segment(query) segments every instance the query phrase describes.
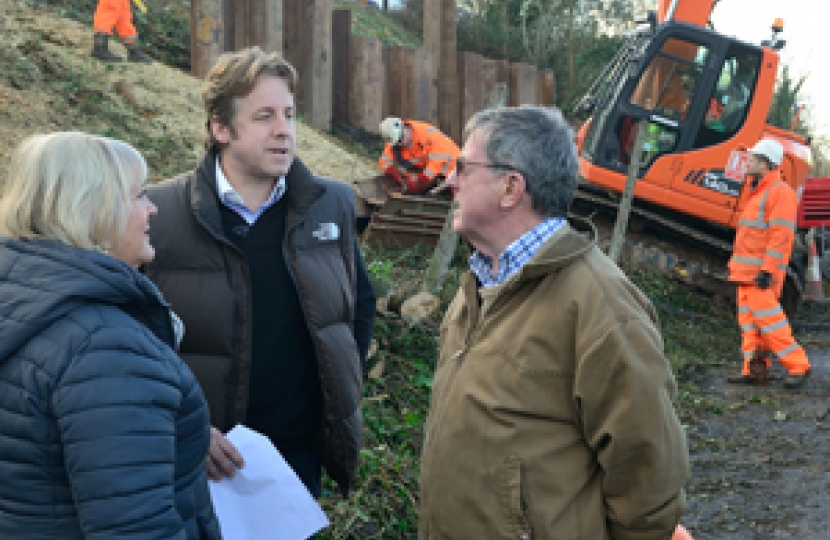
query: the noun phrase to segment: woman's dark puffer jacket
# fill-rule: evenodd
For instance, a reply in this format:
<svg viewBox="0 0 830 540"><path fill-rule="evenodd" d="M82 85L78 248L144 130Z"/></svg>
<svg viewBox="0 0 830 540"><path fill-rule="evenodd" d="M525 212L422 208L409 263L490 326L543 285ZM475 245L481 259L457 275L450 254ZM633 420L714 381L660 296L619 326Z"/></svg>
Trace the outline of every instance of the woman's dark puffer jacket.
<svg viewBox="0 0 830 540"><path fill-rule="evenodd" d="M218 540L221 536L209 494L204 462L210 439L207 407L202 392L189 369L172 350L173 334L168 306L150 281L127 265L108 256L48 241L18 241L0 236L0 538L36 540L112 539L127 540Z"/></svg>

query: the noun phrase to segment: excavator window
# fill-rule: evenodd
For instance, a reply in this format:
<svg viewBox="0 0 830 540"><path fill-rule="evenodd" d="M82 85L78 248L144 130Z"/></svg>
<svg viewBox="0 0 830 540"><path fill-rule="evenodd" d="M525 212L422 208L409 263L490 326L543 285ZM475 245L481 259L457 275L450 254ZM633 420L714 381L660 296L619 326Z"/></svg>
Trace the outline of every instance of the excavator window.
<svg viewBox="0 0 830 540"><path fill-rule="evenodd" d="M666 40L661 49L646 69L631 97L632 104L674 120L683 120L697 88L697 83L709 53L706 47L676 38L671 38Z"/></svg>
<svg viewBox="0 0 830 540"><path fill-rule="evenodd" d="M641 167L646 168L660 155L674 151L680 139L681 132L691 131L693 148L702 148L721 143L733 137L744 124L752 99L761 59L760 52L733 44L728 47L716 79L710 76L707 85L703 85L705 67L711 62L711 50L705 46L673 37L666 40L645 69L628 102L645 113L637 117L626 115L620 117L616 127L619 144L619 163L626 166L630 163L637 126L643 121L649 121L643 153L640 157Z"/></svg>
<svg viewBox="0 0 830 540"><path fill-rule="evenodd" d="M702 148L723 142L733 137L743 125L749 110L760 65L760 55L757 51L746 50L733 45L728 52L722 66L721 71L710 97L709 105L701 127L695 140L694 148Z"/></svg>
<svg viewBox="0 0 830 540"><path fill-rule="evenodd" d="M701 76L710 52L707 47L677 38L668 38L645 70L631 96L630 104L642 109L662 119L660 124L649 122L643 153L640 157L641 167L648 167L655 158L676 148L682 124L687 121L689 110L699 89ZM620 162L624 165L629 165L637 126L641 120L628 116L623 116L616 128L620 143Z"/></svg>

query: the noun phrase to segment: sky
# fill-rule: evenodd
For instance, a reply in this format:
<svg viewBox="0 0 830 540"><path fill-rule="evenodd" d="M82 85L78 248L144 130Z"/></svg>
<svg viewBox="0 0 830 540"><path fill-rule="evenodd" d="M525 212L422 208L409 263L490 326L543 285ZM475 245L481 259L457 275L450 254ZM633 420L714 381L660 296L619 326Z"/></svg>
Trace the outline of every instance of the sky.
<svg viewBox="0 0 830 540"><path fill-rule="evenodd" d="M830 137L830 66L826 60L827 51L830 47L830 34L825 13L828 4L827 0L721 0L715 7L710 20L718 32L757 44L771 36L771 25L775 18L784 18L784 30L780 36L788 42L781 52L782 63L788 64L791 78L796 81L806 74L807 78L802 88L802 94L809 110L810 124L818 136Z"/></svg>

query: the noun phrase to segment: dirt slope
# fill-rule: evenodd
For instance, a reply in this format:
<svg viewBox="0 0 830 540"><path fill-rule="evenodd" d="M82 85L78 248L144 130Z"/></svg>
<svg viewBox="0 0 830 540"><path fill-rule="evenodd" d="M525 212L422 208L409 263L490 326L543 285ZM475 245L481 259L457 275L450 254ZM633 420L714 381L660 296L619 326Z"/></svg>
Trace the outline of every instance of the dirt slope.
<svg viewBox="0 0 830 540"><path fill-rule="evenodd" d="M201 81L183 72L158 63L150 65L106 65L88 57L93 34L88 27L43 10L34 10L21 0L0 0L0 153L0 162L4 171L10 153L19 141L29 134L59 130L81 130L124 139L140 149L148 159L152 178L166 177L192 168L202 151L204 116L200 98ZM348 153L330 138L300 123L298 127L298 155L314 172L347 180L375 175L374 164ZM124 49L117 43L111 48L124 56Z"/></svg>

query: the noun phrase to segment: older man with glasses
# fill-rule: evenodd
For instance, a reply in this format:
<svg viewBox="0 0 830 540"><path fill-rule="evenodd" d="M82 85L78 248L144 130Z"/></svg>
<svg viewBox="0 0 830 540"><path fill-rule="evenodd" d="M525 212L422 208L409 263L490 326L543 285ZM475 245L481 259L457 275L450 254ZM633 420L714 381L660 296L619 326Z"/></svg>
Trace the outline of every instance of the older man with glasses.
<svg viewBox="0 0 830 540"><path fill-rule="evenodd" d="M475 250L441 328L440 347L421 462L420 538L449 540L470 538L664 540L671 536L685 507L683 486L690 476L685 436L672 403L677 387L665 356L655 311L648 300L598 248L596 231L590 223L567 218L578 177L573 133L557 110L531 106L489 109L472 117L465 130L466 140L454 174L448 178L457 205L452 226Z"/></svg>

